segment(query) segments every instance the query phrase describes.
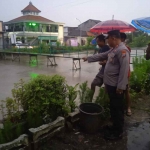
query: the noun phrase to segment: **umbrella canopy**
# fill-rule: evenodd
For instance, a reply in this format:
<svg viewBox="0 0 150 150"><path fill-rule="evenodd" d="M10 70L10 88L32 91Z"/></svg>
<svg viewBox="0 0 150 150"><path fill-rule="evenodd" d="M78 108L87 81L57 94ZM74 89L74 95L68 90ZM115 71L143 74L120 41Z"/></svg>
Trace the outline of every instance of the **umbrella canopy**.
<svg viewBox="0 0 150 150"><path fill-rule="evenodd" d="M125 22L118 20L106 20L108 21L103 21L97 24L90 29L90 32L99 33L107 33L108 31L115 30L120 30L120 32L132 32L136 30L136 28L129 24Z"/></svg>
<svg viewBox="0 0 150 150"><path fill-rule="evenodd" d="M150 33L150 17L145 17L147 18L141 18L132 20L132 22L131 23L138 29L145 32Z"/></svg>

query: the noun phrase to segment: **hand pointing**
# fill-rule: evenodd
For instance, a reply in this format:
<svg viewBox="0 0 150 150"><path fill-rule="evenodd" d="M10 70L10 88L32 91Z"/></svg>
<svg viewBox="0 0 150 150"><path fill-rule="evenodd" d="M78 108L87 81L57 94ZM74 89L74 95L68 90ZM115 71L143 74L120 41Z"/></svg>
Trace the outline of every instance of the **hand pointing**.
<svg viewBox="0 0 150 150"><path fill-rule="evenodd" d="M82 58L84 62L87 61L87 57L84 57Z"/></svg>

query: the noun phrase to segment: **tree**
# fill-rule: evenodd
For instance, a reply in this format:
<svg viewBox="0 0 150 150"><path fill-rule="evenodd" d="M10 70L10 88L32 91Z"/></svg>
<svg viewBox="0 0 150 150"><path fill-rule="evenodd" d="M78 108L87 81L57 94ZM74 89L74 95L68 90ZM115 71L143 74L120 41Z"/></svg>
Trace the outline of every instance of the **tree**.
<svg viewBox="0 0 150 150"><path fill-rule="evenodd" d="M128 34L129 44L131 47L144 47L148 45L146 44L148 44L150 40L150 36L147 36L149 35L143 32L140 31L138 32L133 33L133 37L131 41L131 35L132 37L131 33L129 36Z"/></svg>
<svg viewBox="0 0 150 150"><path fill-rule="evenodd" d="M93 39L93 37L87 37L87 45L89 46L91 42Z"/></svg>

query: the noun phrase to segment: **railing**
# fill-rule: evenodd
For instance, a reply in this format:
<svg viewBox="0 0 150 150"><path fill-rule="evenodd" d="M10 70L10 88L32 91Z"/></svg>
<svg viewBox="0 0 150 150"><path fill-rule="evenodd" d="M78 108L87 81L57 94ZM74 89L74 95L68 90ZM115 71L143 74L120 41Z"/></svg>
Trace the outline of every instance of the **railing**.
<svg viewBox="0 0 150 150"><path fill-rule="evenodd" d="M30 53L47 54L54 55L59 54L63 56L63 57L67 56L65 57L71 57L75 56L79 58L83 57L84 55L89 56L87 55L92 55L94 54L94 50L86 49L79 48L79 49L74 50L61 48L61 47L58 49L55 48L57 47L51 47L47 46L47 48L41 47L43 46L34 47L33 49L30 47L26 45L22 46L18 46L18 48L15 48L15 46L9 45L4 45L4 51L9 52L17 52L24 53L22 52ZM133 49L132 48L131 53L130 57L132 58L133 57L138 57L142 56L141 57L145 55L145 49L141 49L139 48L137 49ZM2 50L2 45L0 45L0 49L2 52L3 48Z"/></svg>
<svg viewBox="0 0 150 150"><path fill-rule="evenodd" d="M145 55L145 51L147 50L143 49L139 49L141 48L137 49L132 49L131 52L131 57L133 57L144 56Z"/></svg>
<svg viewBox="0 0 150 150"><path fill-rule="evenodd" d="M56 30L45 30L41 31L40 29L29 29L24 31L23 29L16 29L12 30L14 29L8 29L10 30L6 30L6 32L46 32L50 33L51 32L58 33L58 32L57 28Z"/></svg>

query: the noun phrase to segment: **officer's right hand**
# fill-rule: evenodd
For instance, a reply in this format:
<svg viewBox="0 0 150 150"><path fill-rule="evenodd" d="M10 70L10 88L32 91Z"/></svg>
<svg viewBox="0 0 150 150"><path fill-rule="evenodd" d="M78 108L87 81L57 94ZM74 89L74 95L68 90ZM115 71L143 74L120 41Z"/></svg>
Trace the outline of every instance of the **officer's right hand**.
<svg viewBox="0 0 150 150"><path fill-rule="evenodd" d="M87 61L87 57L84 57L82 58L84 62Z"/></svg>
<svg viewBox="0 0 150 150"><path fill-rule="evenodd" d="M123 90L121 89L117 89L116 92L118 94L122 94L123 92Z"/></svg>

